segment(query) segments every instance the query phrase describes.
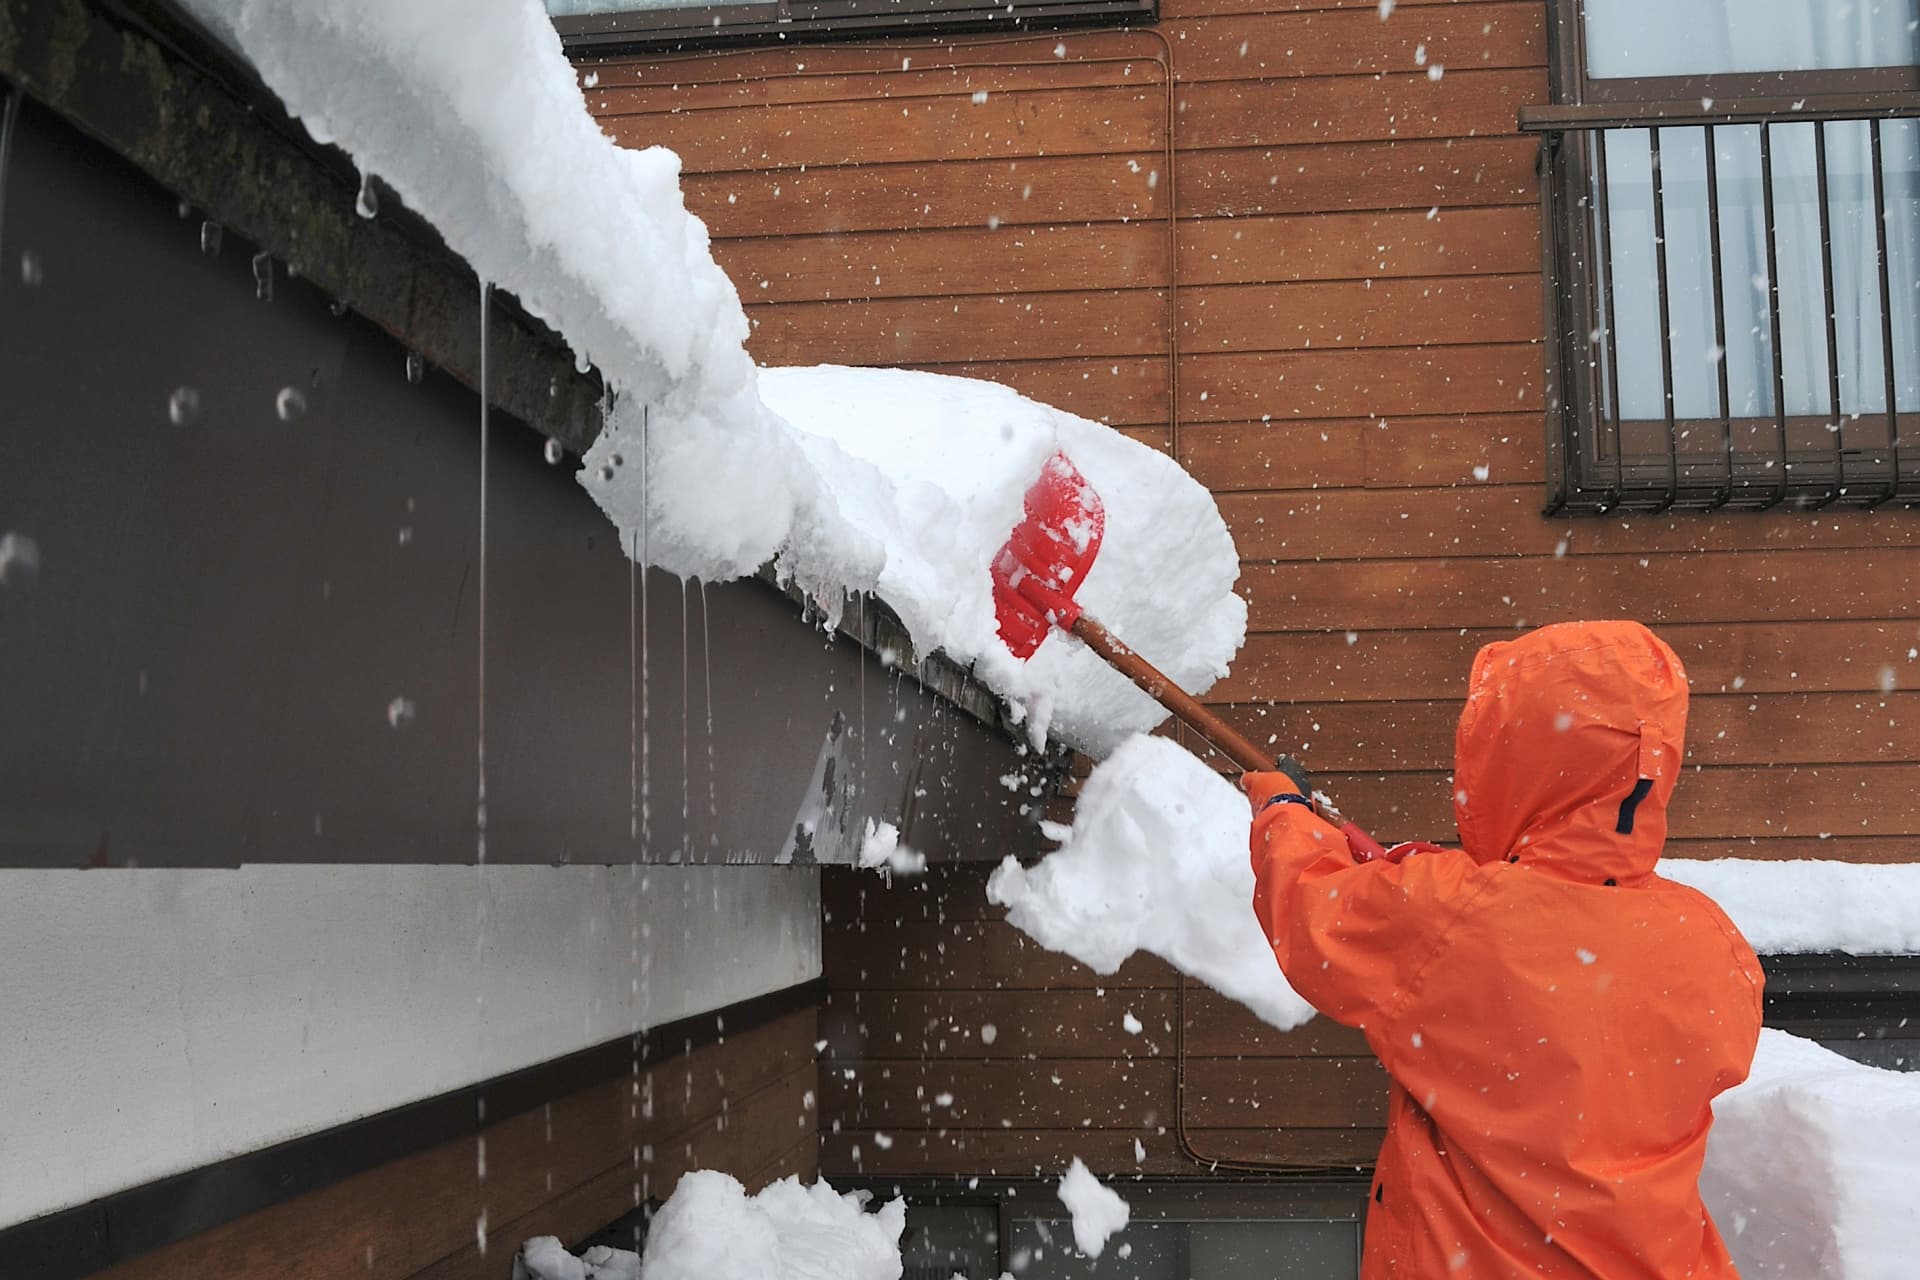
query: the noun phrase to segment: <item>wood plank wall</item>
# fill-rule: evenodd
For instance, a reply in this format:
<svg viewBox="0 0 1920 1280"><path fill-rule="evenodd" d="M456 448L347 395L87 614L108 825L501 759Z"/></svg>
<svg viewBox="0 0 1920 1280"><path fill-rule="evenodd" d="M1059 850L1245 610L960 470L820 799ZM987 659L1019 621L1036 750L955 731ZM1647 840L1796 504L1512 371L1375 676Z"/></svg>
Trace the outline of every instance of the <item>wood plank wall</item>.
<svg viewBox="0 0 1920 1280"><path fill-rule="evenodd" d="M1654 624L1685 658L1696 690L1688 774L1672 813L1673 854L1907 860L1920 855L1920 515L1901 511L1543 519L1543 307L1534 142L1514 129L1519 106L1546 100L1544 0L1401 0L1384 20L1376 0L1165 0L1157 28L1024 38L801 47L582 65L587 101L616 139L680 152L687 196L747 303L760 362L894 364L995 379L1168 450L1215 493L1241 553L1251 633L1229 676L1205 696L1247 731L1306 757L1347 811L1387 838L1449 838L1452 728L1474 649L1532 624L1625 615ZM1112 1172L1197 1170L1171 1137L1173 975L1144 963L1107 982L1024 943L985 906L977 879L955 870L921 890L840 901L826 937L838 1073L824 1088L827 1172L1053 1173L1070 1150ZM1195 1044L1220 1055L1188 1108L1202 1148L1305 1162L1369 1158L1379 1094L1345 1040L1281 1042L1208 997L1188 999ZM992 1047L928 1029L988 1021L1009 1038ZM1127 1007L1158 1035L1118 1030Z"/></svg>
<svg viewBox="0 0 1920 1280"><path fill-rule="evenodd" d="M1199 1174L1238 1162L1284 1162L1298 1169L1349 1170L1372 1162L1384 1125L1386 1079L1359 1034L1320 1018L1289 1034L1265 1027L1241 1006L1192 983L1182 992L1177 972L1154 957L1138 956L1107 977L1032 943L985 900L986 865L938 866L921 878L885 880L868 871L823 871L823 907L828 916L824 961L831 996L822 1020L822 1169L830 1175L1057 1177L1075 1154L1099 1173L1161 1177Z"/></svg>
<svg viewBox="0 0 1920 1280"><path fill-rule="evenodd" d="M1544 0L1402 0L1383 21L1376 0L1166 0L1158 28L1025 38L812 46L582 65L588 103L620 142L672 146L684 158L687 196L748 305L760 362L896 364L997 379L1171 450L1216 494L1240 550L1252 632L1229 677L1206 696L1246 729L1308 758L1347 810L1391 836L1448 837L1451 731L1473 649L1520 627L1586 616L1636 616L1658 627L1686 658L1697 691L1688 776L1672 816L1675 854L1892 860L1920 854L1920 531L1916 512L1719 514L1697 517L1542 519L1542 307L1534 143L1514 130L1518 106L1546 99Z"/></svg>
<svg viewBox="0 0 1920 1280"><path fill-rule="evenodd" d="M817 1008L809 1008L640 1070L558 1098L487 1127L482 1144L469 1137L439 1145L257 1212L99 1273L110 1280L200 1280L215 1276L270 1276L326 1280L501 1280L521 1240L544 1234L575 1242L627 1213L648 1197L664 1198L687 1169L712 1168L732 1173L754 1189L789 1173L816 1177Z"/></svg>

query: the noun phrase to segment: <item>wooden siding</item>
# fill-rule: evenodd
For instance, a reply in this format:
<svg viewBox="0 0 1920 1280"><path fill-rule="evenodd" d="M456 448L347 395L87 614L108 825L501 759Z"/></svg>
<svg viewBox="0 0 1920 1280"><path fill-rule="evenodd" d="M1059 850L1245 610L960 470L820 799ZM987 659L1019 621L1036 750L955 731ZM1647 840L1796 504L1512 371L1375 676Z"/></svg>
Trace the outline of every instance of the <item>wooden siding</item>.
<svg viewBox="0 0 1920 1280"><path fill-rule="evenodd" d="M1056 1176L1071 1153L1102 1174L1168 1176L1199 1173L1217 1162L1283 1162L1299 1168L1350 1168L1371 1162L1384 1124L1385 1078L1357 1033L1319 1019L1290 1034L1264 1027L1242 1007L1190 982L1183 994L1176 971L1152 957L1135 957L1113 975L1100 975L1028 941L985 899L986 866L962 863L889 884L870 872L824 871L825 971L832 993L822 1019L822 1168L826 1174ZM1137 1034L1126 1030L1128 1014L1142 1026Z"/></svg>
<svg viewBox="0 0 1920 1280"><path fill-rule="evenodd" d="M648 1197L665 1198L682 1173L695 1168L725 1169L755 1187L791 1172L810 1179L817 1173L815 1009L807 1009L625 1076L577 1091L489 1126L478 1144L471 1138L443 1144L255 1213L100 1273L115 1280L198 1280L211 1276L297 1276L304 1280L499 1280L521 1240L543 1234L576 1241L617 1219Z"/></svg>
<svg viewBox="0 0 1920 1280"><path fill-rule="evenodd" d="M1231 675L1206 696L1244 724L1280 735L1342 787L1343 802L1399 835L1448 836L1449 721L1476 645L1526 626L1579 617L1634 615L1661 629L1685 656L1700 696L1674 852L1891 859L1920 826L1899 795L1899 767L1920 760L1920 721L1902 690L1920 683L1920 514L1898 511L1549 520L1541 516L1544 398L1535 143L1514 129L1517 108L1546 98L1544 6L1539 0L1402 2L1387 19L1361 0L1168 0L1158 28L999 39L891 42L608 61L581 68L590 104L618 140L675 147L686 165L688 206L705 218L749 308L755 356L766 363L894 364L995 379L1176 453L1216 493L1242 556L1252 634Z"/></svg>
<svg viewBox="0 0 1920 1280"><path fill-rule="evenodd" d="M1674 855L1910 860L1919 855L1920 514L1904 511L1544 519L1544 308L1535 143L1515 130L1518 108L1547 99L1542 0L1402 0L1384 21L1376 0L1166 0L1157 29L764 50L586 65L587 99L617 139L680 149L688 196L743 294L762 362L900 365L997 380L1170 452L1215 493L1241 553L1251 633L1230 674L1205 696L1243 727L1313 763L1344 808L1387 837L1449 838L1452 725L1474 650L1548 621L1631 615L1656 626L1686 659L1696 693L1689 764L1672 822ZM823 1163L828 1172L1055 1174L1069 1152L1108 1172L1192 1173L1170 1117L1184 1114L1193 1147L1211 1158L1340 1163L1369 1160L1382 1088L1353 1042L1274 1039L1231 1005L1188 991L1186 1103L1175 1094L1178 990L1167 967L1141 962L1104 979L1029 945L982 903L978 880L955 870L920 889L837 891L827 935L833 1070L823 1092ZM967 1031L990 1021L1003 1038L985 1047ZM1119 1028L1128 1009L1148 1025L1138 1038Z"/></svg>

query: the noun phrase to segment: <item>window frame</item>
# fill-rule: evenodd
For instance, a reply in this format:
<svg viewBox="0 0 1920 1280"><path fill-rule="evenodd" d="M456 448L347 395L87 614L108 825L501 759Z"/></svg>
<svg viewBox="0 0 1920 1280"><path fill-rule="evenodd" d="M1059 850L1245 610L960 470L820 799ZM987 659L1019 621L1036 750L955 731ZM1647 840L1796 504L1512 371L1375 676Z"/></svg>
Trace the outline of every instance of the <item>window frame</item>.
<svg viewBox="0 0 1920 1280"><path fill-rule="evenodd" d="M1920 117L1920 65L1801 71L1598 78L1587 75L1585 18L1588 0L1547 0L1550 106L1522 108L1519 128L1540 137L1543 296L1545 301L1547 514L1771 508L1785 503L1810 508L1920 503L1920 414L1891 404L1890 448L1847 450L1839 432L1831 449L1790 448L1789 442L1825 428L1830 415L1738 419L1728 412L1700 421L1673 417L1670 373L1666 419L1619 421L1604 406L1617 402L1617 355L1587 335L1599 333L1610 283L1594 224L1605 201L1591 141L1611 130L1790 124ZM1680 458L1675 440L1700 428L1727 434L1724 454ZM1735 450L1734 434L1749 439L1771 430L1771 448ZM1629 426L1650 437L1649 424L1663 436L1642 449L1623 440ZM1888 415L1871 415L1867 420L1879 427Z"/></svg>
<svg viewBox="0 0 1920 1280"><path fill-rule="evenodd" d="M566 53L574 57L632 53L676 53L748 46L970 33L1014 33L1091 26L1129 26L1158 22L1160 0L942 0L745 0L741 3L693 4L681 7L636 9L594 14L552 15Z"/></svg>

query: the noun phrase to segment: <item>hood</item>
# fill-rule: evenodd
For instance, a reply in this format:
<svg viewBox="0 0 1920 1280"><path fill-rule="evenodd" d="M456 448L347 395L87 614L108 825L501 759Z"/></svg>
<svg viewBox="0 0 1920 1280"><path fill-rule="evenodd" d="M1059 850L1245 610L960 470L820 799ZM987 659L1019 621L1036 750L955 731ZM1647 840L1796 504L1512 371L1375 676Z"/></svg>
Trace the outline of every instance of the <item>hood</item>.
<svg viewBox="0 0 1920 1280"><path fill-rule="evenodd" d="M1651 874L1666 838L1668 804L1682 764L1688 693L1686 674L1676 654L1642 624L1628 621L1562 623L1484 647L1476 657L1456 738L1454 812L1464 848L1480 863L1510 858L1583 883L1634 882Z"/></svg>

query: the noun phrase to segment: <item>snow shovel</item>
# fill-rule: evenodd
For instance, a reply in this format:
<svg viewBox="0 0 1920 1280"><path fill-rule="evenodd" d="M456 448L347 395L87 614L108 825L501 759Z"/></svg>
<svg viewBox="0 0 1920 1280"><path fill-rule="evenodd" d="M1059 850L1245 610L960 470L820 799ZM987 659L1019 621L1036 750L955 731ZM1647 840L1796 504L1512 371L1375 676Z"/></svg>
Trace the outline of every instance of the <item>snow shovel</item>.
<svg viewBox="0 0 1920 1280"><path fill-rule="evenodd" d="M1099 496L1064 453L1055 452L1025 496L1023 517L991 565L999 634L1017 658L1029 659L1054 626L1071 633L1246 772L1280 770L1305 776L1304 770L1288 756L1275 760L1211 712L1081 609L1073 597L1098 553L1104 529L1104 508Z"/></svg>

